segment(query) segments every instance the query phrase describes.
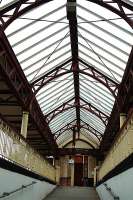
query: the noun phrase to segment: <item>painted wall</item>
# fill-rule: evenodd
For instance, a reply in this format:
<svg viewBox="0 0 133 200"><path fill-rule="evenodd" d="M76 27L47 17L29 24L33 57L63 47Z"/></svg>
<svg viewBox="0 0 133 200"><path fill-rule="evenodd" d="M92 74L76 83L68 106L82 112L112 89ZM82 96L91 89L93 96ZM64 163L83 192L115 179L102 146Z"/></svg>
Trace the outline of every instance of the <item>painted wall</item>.
<svg viewBox="0 0 133 200"><path fill-rule="evenodd" d="M133 113L131 113L132 115L128 115L130 116L127 120L123 127L119 130L119 133L117 133L117 136L114 143L112 145L105 159L100 167L99 171L98 172L98 180L102 180L102 178L117 166L123 161L129 157L133 152L133 117Z"/></svg>
<svg viewBox="0 0 133 200"><path fill-rule="evenodd" d="M93 178L94 174L94 169L96 166L96 159L94 157L90 156L88 156L88 178Z"/></svg>
<svg viewBox="0 0 133 200"><path fill-rule="evenodd" d="M87 137L89 138L85 137L81 132L80 137L80 139L82 139L88 142L96 148L98 148L98 144L95 140L93 141L92 142L92 138ZM60 142L57 141L58 144L60 148L64 147L65 145L71 141L72 141L72 140L71 136L70 138L64 141L60 141ZM81 148L80 146L79 148ZM90 147L89 146L89 148L90 148ZM92 147L91 146L91 148L92 148Z"/></svg>
<svg viewBox="0 0 133 200"><path fill-rule="evenodd" d="M110 187L112 189L113 193L117 196L119 196L120 200L133 200L133 168L131 168L122 173L112 178L107 181L106 182L109 188ZM104 185L103 184L97 187L97 191L99 195L101 200L113 200L113 199L107 190L106 190Z"/></svg>
<svg viewBox="0 0 133 200"><path fill-rule="evenodd" d="M60 158L60 176L63 177L68 177L68 173L69 165L68 160L69 162L69 156L64 156Z"/></svg>
<svg viewBox="0 0 133 200"><path fill-rule="evenodd" d="M70 180L70 185L73 186L74 186L74 163L71 163L70 165L69 160L70 159L68 155L60 157L60 159L59 160L55 162L56 168L60 169L58 170L60 171L56 173L58 173L58 178L57 183L59 182L60 178L65 178L63 179L67 178L65 179L69 178ZM88 156L88 178L93 178L94 174L94 169L96 165L96 161L94 157L90 156ZM74 156L70 156L72 157L70 158L74 160ZM83 161L84 163L84 158Z"/></svg>
<svg viewBox="0 0 133 200"><path fill-rule="evenodd" d="M88 149L92 149L92 147L88 144L82 141L79 140L75 142L75 148L81 148ZM65 147L66 148L72 148L73 147L73 143L72 142Z"/></svg>
<svg viewBox="0 0 133 200"><path fill-rule="evenodd" d="M5 197L2 199L7 200L41 200L57 186L51 184L44 181L40 181L36 179L31 178L20 174L16 173L0 168L0 197L3 193L4 192L11 192L11 191L16 189L22 186L22 185L26 185L31 183L33 181L37 182L37 183L29 187L11 195L9 197Z"/></svg>

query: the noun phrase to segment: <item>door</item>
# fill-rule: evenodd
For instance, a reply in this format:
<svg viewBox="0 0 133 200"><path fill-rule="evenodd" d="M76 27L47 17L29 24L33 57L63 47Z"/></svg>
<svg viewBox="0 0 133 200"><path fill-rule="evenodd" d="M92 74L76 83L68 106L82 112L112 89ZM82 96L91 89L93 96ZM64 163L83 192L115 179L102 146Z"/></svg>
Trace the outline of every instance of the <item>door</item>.
<svg viewBox="0 0 133 200"><path fill-rule="evenodd" d="M83 186L83 157L81 156L77 156L75 157L74 168L74 185L77 186Z"/></svg>

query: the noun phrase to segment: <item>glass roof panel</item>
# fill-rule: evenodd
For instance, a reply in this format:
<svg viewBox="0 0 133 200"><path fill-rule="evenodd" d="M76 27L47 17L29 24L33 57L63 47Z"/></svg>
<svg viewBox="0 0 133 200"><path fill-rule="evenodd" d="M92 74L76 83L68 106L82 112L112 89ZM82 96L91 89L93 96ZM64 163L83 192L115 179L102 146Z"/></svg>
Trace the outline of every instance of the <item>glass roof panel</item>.
<svg viewBox="0 0 133 200"><path fill-rule="evenodd" d="M36 97L44 114L46 114L50 112L56 108L60 106L65 102L66 102L74 97L74 92L73 79L72 74L67 74L63 76L62 76L59 78L55 79L41 89Z"/></svg>
<svg viewBox="0 0 133 200"><path fill-rule="evenodd" d="M94 143L98 144L99 142L98 138L93 134L89 131L85 129L81 129L81 133L80 134L84 135L86 137Z"/></svg>
<svg viewBox="0 0 133 200"><path fill-rule="evenodd" d="M90 92L92 92L98 96L96 97L98 97L102 100L103 98L106 102L107 103L113 106L114 100L114 98L112 94L108 91L102 87L101 88L101 84L97 81L91 81L88 79L87 79L86 75L82 75L80 74L81 83L80 84L84 86L84 90L87 89L88 91L88 88Z"/></svg>
<svg viewBox="0 0 133 200"><path fill-rule="evenodd" d="M66 14L66 8L63 1L59 1L58 6L56 1L54 1L43 5L29 12L21 17L17 19L7 28L6 33L9 40L27 78L31 82L55 66L67 59L71 57L71 50L69 32L68 23L66 19L65 12ZM45 14L43 13L45 9Z"/></svg>
<svg viewBox="0 0 133 200"><path fill-rule="evenodd" d="M53 133L60 129L72 121L76 119L76 115L75 108L72 108L68 110L61 113L54 118L50 123L50 127Z"/></svg>
<svg viewBox="0 0 133 200"><path fill-rule="evenodd" d="M128 26L128 29L125 21L121 19L124 22L121 26L108 19L117 17L117 15L111 12L104 8L94 4L94 3L78 0L77 12L78 20L78 24L79 46L79 56L89 63L89 64L102 71L115 80L120 82L122 78L126 65L131 48L133 43L132 31ZM129 39L127 42L127 37Z"/></svg>
<svg viewBox="0 0 133 200"><path fill-rule="evenodd" d="M91 113L86 111L87 110L81 109L80 113L81 115L81 120L93 127L94 129L98 130L98 131L103 133L105 128L105 125L103 123L98 117Z"/></svg>
<svg viewBox="0 0 133 200"><path fill-rule="evenodd" d="M5 31L5 32L10 43L29 83L37 82L33 89L38 89L42 80L44 86L39 91L36 95L36 98L53 134L71 122L77 125L76 110L74 106L61 112L62 106L67 102L71 100L71 104L75 105L75 92L73 72L70 72L72 62L62 65L73 57L71 47L69 21L67 20L66 7L67 0L55 0L48 3L46 3L17 18ZM101 119L82 107L87 104L91 105L106 115L110 116L115 100L114 96L107 87L95 79L85 73L90 72L89 66L94 68L113 81L118 84L121 82L132 46L133 42L133 32L127 23L117 15L110 11L94 3L83 0L77 0L77 12L78 34L78 53L80 60L86 63L86 65L79 61L79 69L81 70L79 74L79 88L80 104L82 108L80 108L80 117L81 123L86 123L98 131L103 134L105 130L105 126ZM58 145L59 144L71 138L72 138L72 130L67 130L57 140ZM82 128L80 132L98 145L99 142L98 138L88 131ZM7 0L1 2L0 6L6 6L10 3L16 2L17 0ZM60 111L60 113L50 120L50 118L55 111ZM117 4L113 3L114 7L118 8ZM123 9L128 13L131 12L127 9ZM58 70L60 65L63 66ZM117 89L115 93L117 95Z"/></svg>
<svg viewBox="0 0 133 200"><path fill-rule="evenodd" d="M59 138L58 136L57 143L59 145L60 145L71 138L72 138L73 133L72 132L71 130L69 130L65 131Z"/></svg>
<svg viewBox="0 0 133 200"><path fill-rule="evenodd" d="M81 85L80 84L80 89L81 87L82 91L80 91L81 95L81 98L85 100L89 99L88 100L90 99L91 101L91 99L96 102L98 102L96 103L100 105L103 104L103 108L104 106L107 110L111 110L112 108L113 107L109 104L107 103L109 102L107 102L103 99L96 95L95 92L92 92L88 91L88 89L83 85L85 84Z"/></svg>
<svg viewBox="0 0 133 200"><path fill-rule="evenodd" d="M14 3L15 2L20 1L18 0L1 0L0 3L0 9L3 9L1 8L6 7Z"/></svg>
<svg viewBox="0 0 133 200"><path fill-rule="evenodd" d="M101 84L97 82L93 79L88 76L84 75L80 75L80 95L81 99L85 100L87 103L92 105L96 108L103 112L104 113L109 116L112 110L113 104L114 102L114 98L112 98L112 94L107 91L107 88ZM112 99L111 100L111 101L108 100ZM98 89L98 93L97 91ZM104 94L103 92L104 90Z"/></svg>

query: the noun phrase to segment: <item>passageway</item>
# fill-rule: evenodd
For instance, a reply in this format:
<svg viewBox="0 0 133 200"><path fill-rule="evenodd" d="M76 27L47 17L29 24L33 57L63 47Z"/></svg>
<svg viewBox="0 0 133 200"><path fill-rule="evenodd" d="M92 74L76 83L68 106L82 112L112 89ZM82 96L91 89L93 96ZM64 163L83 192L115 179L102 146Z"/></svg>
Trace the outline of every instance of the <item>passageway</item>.
<svg viewBox="0 0 133 200"><path fill-rule="evenodd" d="M48 196L48 197L44 199L47 200L60 200L58 199L65 200L97 200L99 199L97 194L93 188L85 187L79 187L75 186L77 187L59 187L53 192L49 195Z"/></svg>

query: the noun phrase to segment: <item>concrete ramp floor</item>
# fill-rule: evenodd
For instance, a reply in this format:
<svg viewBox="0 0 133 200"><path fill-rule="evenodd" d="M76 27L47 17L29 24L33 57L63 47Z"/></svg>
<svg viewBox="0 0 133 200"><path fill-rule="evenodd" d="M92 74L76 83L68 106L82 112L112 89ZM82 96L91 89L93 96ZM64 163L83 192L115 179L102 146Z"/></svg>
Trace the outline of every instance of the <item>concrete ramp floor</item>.
<svg viewBox="0 0 133 200"><path fill-rule="evenodd" d="M94 188L84 187L59 187L55 189L52 193L48 195L49 196L44 199L46 200L99 200L98 196Z"/></svg>

